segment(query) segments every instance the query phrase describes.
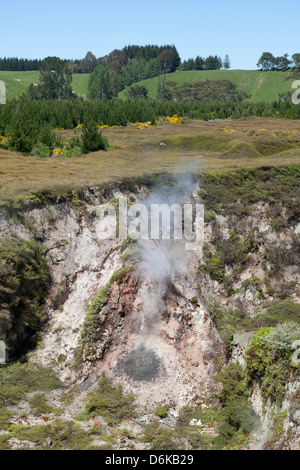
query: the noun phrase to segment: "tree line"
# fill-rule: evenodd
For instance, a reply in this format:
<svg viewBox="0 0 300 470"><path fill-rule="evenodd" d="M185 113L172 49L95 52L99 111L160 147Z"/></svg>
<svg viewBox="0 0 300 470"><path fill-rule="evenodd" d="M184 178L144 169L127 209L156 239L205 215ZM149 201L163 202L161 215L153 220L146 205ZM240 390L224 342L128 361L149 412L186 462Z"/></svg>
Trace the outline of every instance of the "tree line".
<svg viewBox="0 0 300 470"><path fill-rule="evenodd" d="M0 58L0 71L30 71L39 70L42 60L40 59L21 59L14 57L9 58L3 57L5 58Z"/></svg>
<svg viewBox="0 0 300 470"><path fill-rule="evenodd" d="M178 51L174 44L170 45L166 44L162 46L154 45L138 46L140 45L129 45L120 50L115 49L105 56L97 58L91 51L88 51L84 58L72 60L68 59L60 59L64 61L72 73L92 73L95 68L100 65L108 67L109 69L118 73L126 66L132 66L138 63L142 64L155 63L159 63L161 68L168 69L168 72L173 72L178 69L181 70L198 70L205 69L212 70L222 68L230 68L230 62L228 54L223 61L219 56L211 56L204 58L198 56L194 59L189 59L182 62ZM42 63L42 59L0 58L0 70L5 71L20 71L39 70Z"/></svg>
<svg viewBox="0 0 300 470"><path fill-rule="evenodd" d="M94 141L96 134L95 130L96 125L125 126L129 123L150 121L153 125L159 117L170 116L175 114L192 119L211 120L209 119L244 118L250 116L258 116L294 119L300 119L300 107L289 100L279 100L272 103L255 103L244 101L186 101L130 100L126 101L116 100L102 100L86 101L76 98L69 100L32 100L25 97L21 99L10 101L4 106L0 106L0 135L9 135L10 137L8 145L10 149L29 154L38 142L51 148L59 144L59 138L53 130L57 128L72 129L81 124L88 129L87 140Z"/></svg>
<svg viewBox="0 0 300 470"><path fill-rule="evenodd" d="M105 56L97 58L91 51L88 51L84 58L72 60L68 59L62 59L68 66L72 73L92 73L97 65L107 66L111 70L118 72L127 64L131 65L140 62L148 62L159 57L167 49L172 56L172 62L170 71L174 71L180 65L181 61L178 51L174 45L165 45L161 46L155 45L138 46L130 45L125 47L121 50L115 49ZM22 71L39 70L42 63L42 59L35 59L9 58L3 57L5 58L0 58L0 71Z"/></svg>
<svg viewBox="0 0 300 470"><path fill-rule="evenodd" d="M228 53L222 61L221 57L216 55L214 56L211 55L206 58L200 57L202 56L197 55L195 59L191 58L182 62L179 67L179 70L185 71L196 70L218 70L222 68L222 67L226 69L230 69L230 61Z"/></svg>
<svg viewBox="0 0 300 470"><path fill-rule="evenodd" d="M291 59L289 59L289 54L286 53L282 56L275 57L272 53L268 52L263 52L257 64L257 67L264 71L270 71L268 70L279 71L285 71L289 69L295 69L296 71L300 71L300 53L296 53L291 56Z"/></svg>
<svg viewBox="0 0 300 470"><path fill-rule="evenodd" d="M35 71L40 70L41 65L42 63L42 59L30 59L24 58L26 59L14 57L9 58L3 57L5 58L0 58L0 71ZM61 59L63 62L67 63L70 61L67 59Z"/></svg>

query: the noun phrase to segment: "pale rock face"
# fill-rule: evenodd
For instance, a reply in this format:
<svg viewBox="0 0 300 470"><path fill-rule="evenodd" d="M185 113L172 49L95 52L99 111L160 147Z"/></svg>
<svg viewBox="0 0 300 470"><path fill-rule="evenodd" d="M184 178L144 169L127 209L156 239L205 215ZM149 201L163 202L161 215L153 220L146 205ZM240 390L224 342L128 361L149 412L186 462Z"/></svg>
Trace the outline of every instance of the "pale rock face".
<svg viewBox="0 0 300 470"><path fill-rule="evenodd" d="M138 244L140 258L129 260L126 265L134 264L131 273L120 283L112 284L108 302L103 310L99 337L95 349L80 366L79 370L74 370L74 361L81 346L83 327L89 305L101 288L106 286L113 273L124 266L121 247L122 240L103 239L102 235L105 228L105 222L95 214L100 213L105 205L93 192L94 205L87 205L85 217L79 218L77 212L66 204L28 211L28 216L47 249L47 256L51 270L52 288L48 303L48 321L44 329L42 342L30 359L34 362L54 368L63 380L81 382L83 390L95 384L100 376L105 374L118 383L122 383L124 390L134 392L141 404L175 401L180 406L189 403L196 394L203 396L219 387L213 379L224 359L222 343L205 309L205 305L192 303L190 299L197 296L195 274L202 251L185 251L185 240L178 240L171 243L154 241ZM2 237L12 230L18 235L28 239L32 237L29 229L21 225L16 226L6 221L1 227ZM141 367L140 374L134 375L135 361ZM114 191L113 197L122 197L121 191ZM133 368L128 366L133 356ZM137 201L136 195L130 195Z"/></svg>

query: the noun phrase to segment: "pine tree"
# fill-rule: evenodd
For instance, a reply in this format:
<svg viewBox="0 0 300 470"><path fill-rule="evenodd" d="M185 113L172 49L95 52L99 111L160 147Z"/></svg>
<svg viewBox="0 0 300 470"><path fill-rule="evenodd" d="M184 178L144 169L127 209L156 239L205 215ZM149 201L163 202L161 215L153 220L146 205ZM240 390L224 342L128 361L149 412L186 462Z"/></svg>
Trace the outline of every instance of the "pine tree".
<svg viewBox="0 0 300 470"><path fill-rule="evenodd" d="M159 79L159 82L157 94L157 100L162 101L167 101L172 100L172 94L169 88L166 86L165 81L165 77L164 73L162 73Z"/></svg>
<svg viewBox="0 0 300 470"><path fill-rule="evenodd" d="M204 65L204 60L199 56L197 56L194 63L194 69L197 70L202 70Z"/></svg>
<svg viewBox="0 0 300 470"><path fill-rule="evenodd" d="M65 100L70 99L73 97L71 85L72 78L72 74L66 63L57 57L48 57L42 61L40 71L40 84L36 86L31 85L28 90L29 97L33 99L56 99Z"/></svg>
<svg viewBox="0 0 300 470"><path fill-rule="evenodd" d="M226 54L226 55L223 62L223 67L226 69L230 69L230 60L228 54Z"/></svg>

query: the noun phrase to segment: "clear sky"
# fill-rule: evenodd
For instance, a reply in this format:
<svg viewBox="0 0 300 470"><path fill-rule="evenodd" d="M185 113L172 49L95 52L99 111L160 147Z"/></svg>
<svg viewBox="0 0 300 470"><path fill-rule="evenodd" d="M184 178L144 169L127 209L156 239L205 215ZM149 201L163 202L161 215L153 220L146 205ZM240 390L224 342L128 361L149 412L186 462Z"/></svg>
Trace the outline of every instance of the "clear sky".
<svg viewBox="0 0 300 470"><path fill-rule="evenodd" d="M61 58L83 58L88 50L100 57L115 49L120 49L129 44L175 44L182 59L186 59L200 55L206 57L211 54L221 56L229 55L232 69L255 69L261 53L265 51L272 52L274 56L300 52L299 20L300 16L300 0L160 0L110 0L54 0L50 1L24 0L0 0L0 57L42 58L55 55Z"/></svg>

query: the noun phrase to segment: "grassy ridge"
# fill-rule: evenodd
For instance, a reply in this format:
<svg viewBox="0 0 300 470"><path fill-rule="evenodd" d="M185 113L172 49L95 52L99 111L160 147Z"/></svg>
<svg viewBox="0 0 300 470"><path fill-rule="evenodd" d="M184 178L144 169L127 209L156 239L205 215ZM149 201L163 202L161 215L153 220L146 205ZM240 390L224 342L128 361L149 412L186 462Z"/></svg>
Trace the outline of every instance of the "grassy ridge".
<svg viewBox="0 0 300 470"><path fill-rule="evenodd" d="M0 80L4 81L6 85L6 99L9 100L20 97L24 93L25 93L28 87L32 83L38 83L39 79L39 71L13 72L15 71L0 71ZM77 94L86 96L88 91L88 82L89 74L73 74L72 88Z"/></svg>
<svg viewBox="0 0 300 470"><path fill-rule="evenodd" d="M261 101L272 102L278 98L279 93L287 92L292 90L291 85L295 79L287 79L289 72L284 73L280 72L266 72L239 70L219 71L214 70L210 71L192 71L182 72L180 71L172 73L166 75L166 82L171 81L176 81L178 86L188 82L194 82L208 80L220 80L227 79L237 85L238 90L243 91L251 95L250 101L257 102ZM156 98L157 91L159 80L159 76L151 79L147 79L134 84L143 85L149 90L148 95L152 100ZM119 98L125 99L124 91L120 91Z"/></svg>
<svg viewBox="0 0 300 470"><path fill-rule="evenodd" d="M272 102L278 98L278 94L292 90L291 86L294 79L287 79L289 72L284 73L280 72L266 72L239 70L220 71L211 71L198 71L176 72L166 75L166 81L175 81L179 86L187 82L194 82L208 80L216 80L227 79L235 83L240 91L244 91L251 95L250 101L256 102L259 101ZM14 72L0 71L0 79L6 83L7 93L7 100L15 98L23 94L26 90L30 83L38 83L39 75L39 71L19 72ZM73 79L72 86L74 91L80 95L86 96L88 92L88 82L89 74L73 74ZM136 83L145 85L148 89L150 98L155 99L156 96L159 78L156 77ZM124 90L119 93L119 98L125 99Z"/></svg>

